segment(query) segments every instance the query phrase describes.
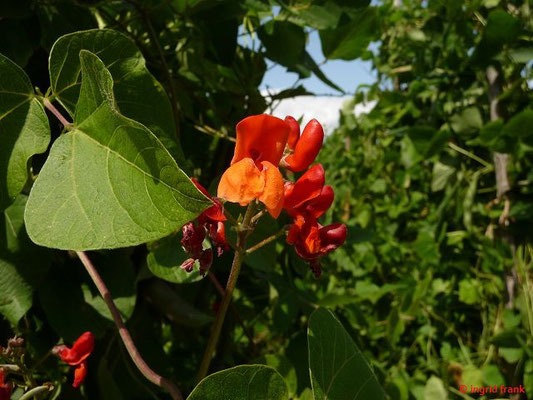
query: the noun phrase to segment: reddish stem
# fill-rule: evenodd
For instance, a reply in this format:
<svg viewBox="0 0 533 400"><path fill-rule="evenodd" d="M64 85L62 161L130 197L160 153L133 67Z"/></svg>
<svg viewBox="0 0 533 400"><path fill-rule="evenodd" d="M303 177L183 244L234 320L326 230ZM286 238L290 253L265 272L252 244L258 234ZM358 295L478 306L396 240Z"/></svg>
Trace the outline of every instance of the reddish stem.
<svg viewBox="0 0 533 400"><path fill-rule="evenodd" d="M169 392L174 400L184 400L178 388L170 381L162 377L152 370L146 363L140 354L129 332L124 323L108 289L98 272L91 262L87 255L82 251L76 251L77 255L85 267L88 273L95 284L111 313L114 321L118 329L123 342L129 354L139 371L151 382Z"/></svg>

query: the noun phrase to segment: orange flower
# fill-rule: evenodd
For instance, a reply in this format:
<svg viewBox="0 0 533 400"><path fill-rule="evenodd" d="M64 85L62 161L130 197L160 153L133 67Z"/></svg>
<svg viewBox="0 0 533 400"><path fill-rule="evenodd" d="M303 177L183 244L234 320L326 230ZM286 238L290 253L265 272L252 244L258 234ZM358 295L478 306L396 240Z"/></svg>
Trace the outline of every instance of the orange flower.
<svg viewBox="0 0 533 400"><path fill-rule="evenodd" d="M218 197L231 202L236 202L244 206L256 199L264 203L268 211L274 218L278 217L283 206L284 190L284 182L278 167L286 145L290 129L289 124L278 118L264 114L248 117L238 123L236 128L237 136L235 151L230 167L224 172L218 187Z"/></svg>

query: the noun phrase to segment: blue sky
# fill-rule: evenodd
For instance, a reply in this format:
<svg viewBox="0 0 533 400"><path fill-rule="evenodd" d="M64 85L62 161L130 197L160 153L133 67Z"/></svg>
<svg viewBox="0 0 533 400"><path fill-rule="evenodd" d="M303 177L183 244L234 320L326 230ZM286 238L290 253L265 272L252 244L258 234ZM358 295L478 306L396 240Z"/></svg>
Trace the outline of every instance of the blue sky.
<svg viewBox="0 0 533 400"><path fill-rule="evenodd" d="M353 93L359 84L369 84L375 82L375 72L371 70L371 63L359 60L350 61L336 60L328 60L320 67L326 76L340 87L346 92ZM268 60L269 68L261 84L260 88L282 89L292 86L299 75L287 71L285 67L277 65L272 67L273 63ZM311 77L303 80L301 82L307 90L316 94L339 94L339 92L320 81L316 76L312 75ZM325 59L322 53L320 39L317 31L313 31L309 36L309 41L307 45L307 50L316 62L320 65Z"/></svg>

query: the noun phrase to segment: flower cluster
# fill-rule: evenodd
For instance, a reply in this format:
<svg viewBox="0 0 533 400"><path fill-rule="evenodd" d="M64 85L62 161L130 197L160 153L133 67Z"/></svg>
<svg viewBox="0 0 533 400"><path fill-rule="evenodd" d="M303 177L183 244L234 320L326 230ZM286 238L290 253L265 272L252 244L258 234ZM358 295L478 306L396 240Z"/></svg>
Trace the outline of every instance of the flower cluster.
<svg viewBox="0 0 533 400"><path fill-rule="evenodd" d="M320 225L317 219L324 214L333 202L334 195L332 187L325 185L325 175L323 167L318 163L305 172L295 183L284 180L279 169L280 165L293 172L300 172L309 168L319 153L324 137L323 129L318 121L312 120L306 125L301 135L299 125L295 119L289 116L284 120L264 114L246 118L237 124L236 130L237 134L235 152L230 166L222 175L218 188L218 197L244 206L255 200L262 202L272 217L277 218L284 208L293 220L287 238L288 243L295 246L295 250L300 257L309 262L314 275L319 278L321 272L319 258L342 245L347 237L347 230L345 224Z"/></svg>
<svg viewBox="0 0 533 400"><path fill-rule="evenodd" d="M85 332L76 340L71 348L64 345L54 346L53 353L59 356L62 361L72 366L76 366L74 373L73 387L77 388L82 384L87 374L87 363L86 359L90 356L94 348L94 335L90 332Z"/></svg>
<svg viewBox="0 0 533 400"><path fill-rule="evenodd" d="M208 192L195 178L190 179L202 193L211 200L214 204L206 210L198 217L196 226L194 222L186 223L182 229L183 237L181 242L184 250L192 256L182 263L181 268L188 272L192 272L195 262L198 261L200 266L200 273L203 275L208 271L212 263L213 257L213 248L203 249L203 243L207 235L208 236L219 257L229 249L226 239L224 222L226 218L224 214L222 205L219 200L212 197Z"/></svg>

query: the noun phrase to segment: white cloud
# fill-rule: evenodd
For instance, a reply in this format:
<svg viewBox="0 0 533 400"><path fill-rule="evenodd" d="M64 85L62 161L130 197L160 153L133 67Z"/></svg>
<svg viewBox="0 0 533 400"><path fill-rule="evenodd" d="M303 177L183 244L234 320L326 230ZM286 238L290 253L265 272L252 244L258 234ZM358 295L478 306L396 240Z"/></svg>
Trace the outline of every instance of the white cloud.
<svg viewBox="0 0 533 400"><path fill-rule="evenodd" d="M314 118L318 120L323 126L326 134L330 133L338 126L339 122L340 110L345 102L352 98L349 96L338 97L322 96L299 96L282 100L275 104L275 109L266 111L279 118L285 118L288 114L298 119L302 116L303 126L310 120ZM357 104L354 109L356 115L370 111L374 106L376 102L370 102L365 104ZM270 89L270 93L274 92Z"/></svg>

